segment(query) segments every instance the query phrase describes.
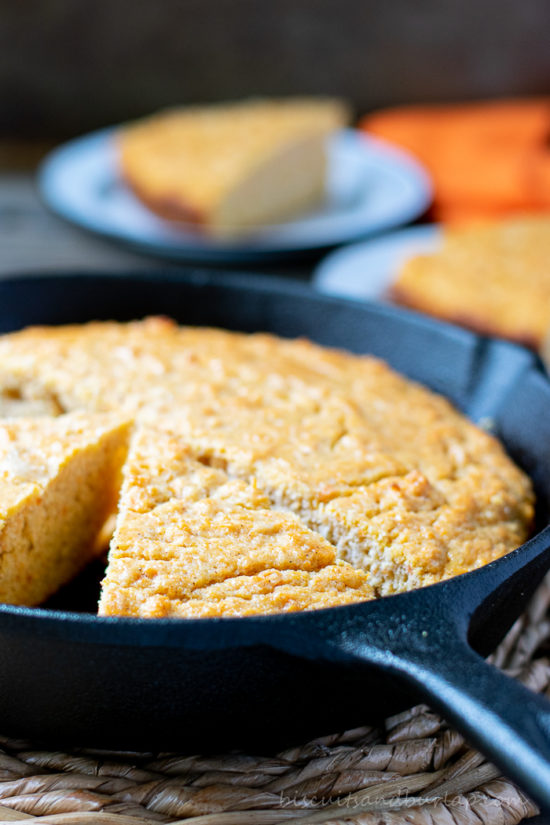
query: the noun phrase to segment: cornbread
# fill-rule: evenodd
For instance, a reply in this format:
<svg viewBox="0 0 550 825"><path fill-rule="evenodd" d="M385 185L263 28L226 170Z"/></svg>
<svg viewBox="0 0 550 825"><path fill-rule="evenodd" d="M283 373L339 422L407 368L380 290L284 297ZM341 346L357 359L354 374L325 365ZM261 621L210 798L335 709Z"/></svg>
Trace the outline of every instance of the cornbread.
<svg viewBox="0 0 550 825"><path fill-rule="evenodd" d="M397 301L424 312L459 323L484 333L495 334L539 349L550 329L550 215L511 219L449 230L445 232L443 248L435 254L417 256L405 263L392 290L392 295Z"/></svg>
<svg viewBox="0 0 550 825"><path fill-rule="evenodd" d="M213 236L236 236L267 224L286 220L321 203L324 197L326 165L325 141L329 134L345 125L348 118L346 107L339 101L331 99L293 98L271 101L259 100L168 110L123 128L117 137L122 177L138 197L153 211L166 218L196 225Z"/></svg>
<svg viewBox="0 0 550 825"><path fill-rule="evenodd" d="M0 338L0 387L24 404L54 401L62 410L113 411L136 420L136 427L171 434L186 461L178 475L178 491L160 509L176 522L181 516L181 533L175 544L210 547L208 557L213 560L218 542L209 526L226 517L228 526L257 508L266 524L276 518L289 534L288 541L332 550L333 558L368 573L368 584L377 596L427 585L480 566L512 550L526 539L533 519L533 493L528 478L511 462L498 442L459 414L446 400L400 376L378 359L326 349L304 340L285 340L264 334L248 335L204 328L181 328L164 318L122 324L110 322L65 327L28 329ZM150 529L159 527L156 510L138 516L127 501L136 499L134 478L140 453L133 453L127 476L108 581L122 582L120 559L129 556L136 524L146 517ZM174 603L157 601L170 590L152 592L141 578L142 600L134 591L130 603L150 611L174 610ZM224 496L224 516L218 515L219 495L211 493L209 485L261 497L246 509ZM190 478L202 477L202 502L188 509ZM222 582L215 579L201 587L213 587L222 608L231 611ZM218 540L223 559L237 557L232 536ZM202 592L193 593L197 612L204 609ZM209 511L208 520L199 528L199 513ZM146 454L145 434L135 447ZM153 485L161 475L161 463L153 472ZM109 584L109 606L116 603ZM155 536L155 554L163 542ZM250 570L230 576L251 576ZM129 600L120 609L131 610Z"/></svg>
<svg viewBox="0 0 550 825"><path fill-rule="evenodd" d="M106 520L115 507L120 480L120 472L127 448L128 425L115 414L99 415L74 414L57 417L41 417L1 421L0 429L0 602L30 605L39 604L82 569L94 554L97 536Z"/></svg>
<svg viewBox="0 0 550 825"><path fill-rule="evenodd" d="M373 598L365 573L337 560L335 547L315 532L307 528L295 514L273 507L269 497L254 484L233 478L224 471L203 463L194 456L183 439L160 429L144 427L136 433L124 471L124 481L117 521L99 608L100 614L155 617L172 616L198 617L279 612L337 605Z"/></svg>

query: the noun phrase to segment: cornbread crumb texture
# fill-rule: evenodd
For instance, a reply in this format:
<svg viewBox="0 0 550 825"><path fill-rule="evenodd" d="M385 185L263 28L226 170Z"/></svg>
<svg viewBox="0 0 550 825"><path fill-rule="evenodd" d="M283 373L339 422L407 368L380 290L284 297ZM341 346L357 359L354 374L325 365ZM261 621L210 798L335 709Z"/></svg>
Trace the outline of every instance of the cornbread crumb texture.
<svg viewBox="0 0 550 825"><path fill-rule="evenodd" d="M165 111L121 129L118 138L121 171L124 179L144 203L163 217L199 224L216 235L233 235L266 223L289 218L320 202L324 194L326 160L324 142L327 135L346 124L348 117L347 106L337 99L293 98L284 100L255 100L198 107L184 107Z"/></svg>
<svg viewBox="0 0 550 825"><path fill-rule="evenodd" d="M111 546L108 568L102 590L99 612L104 615L191 616L245 615L332 606L372 598L373 594L365 573L337 560L335 548L315 532L307 528L295 514L273 507L269 498L255 484L232 478L224 471L204 464L194 456L181 438L161 430L144 427L136 433L127 464L116 529Z"/></svg>
<svg viewBox="0 0 550 825"><path fill-rule="evenodd" d="M397 300L425 312L466 325L482 332L492 333L540 348L550 329L550 215L505 220L451 229L445 231L443 248L435 254L417 256L405 263L394 286L393 294Z"/></svg>
<svg viewBox="0 0 550 825"><path fill-rule="evenodd" d="M177 439L203 467L195 467L197 473L220 471L236 495L238 481L265 498L266 503L259 508L306 529L335 550L335 558L367 572L376 596L426 585L480 566L518 546L527 536L533 517L533 495L529 480L508 458L498 442L466 420L448 402L394 373L379 360L325 349L306 341L287 341L267 335L246 335L206 329L181 328L161 318L127 324L99 323L76 327L26 330L0 339L0 360L4 373L4 385L19 393L23 401L55 398L64 410L115 410L136 418L139 427L159 427ZM195 474L187 471L179 474L178 491L172 496L180 508ZM164 478L159 465L154 478ZM125 496L138 496L127 487Z"/></svg>
<svg viewBox="0 0 550 825"><path fill-rule="evenodd" d="M109 515L115 509L121 478L121 468L127 451L128 425L116 414L92 415L76 413L55 418L45 417L0 421L0 602L31 605L39 604L80 571L96 552L96 538Z"/></svg>

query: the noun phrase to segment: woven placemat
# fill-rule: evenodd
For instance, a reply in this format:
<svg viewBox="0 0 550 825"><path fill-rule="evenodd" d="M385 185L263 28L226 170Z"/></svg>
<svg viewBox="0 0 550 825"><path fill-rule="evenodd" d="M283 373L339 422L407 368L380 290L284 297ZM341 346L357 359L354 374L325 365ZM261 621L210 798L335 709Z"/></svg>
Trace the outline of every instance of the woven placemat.
<svg viewBox="0 0 550 825"><path fill-rule="evenodd" d="M236 752L217 756L107 752L79 749L70 753L36 750L27 742L0 737L0 824L33 818L42 825L146 825L157 823L196 825L274 825L278 823L380 825L515 825L537 813L536 806L429 708L421 704L385 720L379 727L364 727L325 737L274 755L256 756ZM550 578L546 579L535 595L527 612L516 622L491 660L536 692L547 692L550 680L550 602Z"/></svg>

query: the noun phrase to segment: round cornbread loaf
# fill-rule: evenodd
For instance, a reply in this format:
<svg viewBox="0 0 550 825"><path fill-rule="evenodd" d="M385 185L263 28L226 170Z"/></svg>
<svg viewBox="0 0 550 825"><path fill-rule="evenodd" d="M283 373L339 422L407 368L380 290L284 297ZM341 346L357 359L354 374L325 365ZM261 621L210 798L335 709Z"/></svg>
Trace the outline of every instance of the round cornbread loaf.
<svg viewBox="0 0 550 825"><path fill-rule="evenodd" d="M326 349L305 340L285 340L266 334L249 335L204 328L182 328L166 319L152 318L125 324L110 322L51 328L32 328L0 338L0 385L13 413L14 397L27 409L29 404L62 410L113 411L136 420L112 552L112 566L105 586L104 611L146 615L223 615L298 609L364 599L424 586L478 567L512 550L527 538L533 516L534 498L529 478L513 464L495 438L476 427L443 398L401 376L375 358ZM179 573L170 580L165 560L174 560L177 547ZM332 592L334 600L304 595L311 585L311 593Z"/></svg>

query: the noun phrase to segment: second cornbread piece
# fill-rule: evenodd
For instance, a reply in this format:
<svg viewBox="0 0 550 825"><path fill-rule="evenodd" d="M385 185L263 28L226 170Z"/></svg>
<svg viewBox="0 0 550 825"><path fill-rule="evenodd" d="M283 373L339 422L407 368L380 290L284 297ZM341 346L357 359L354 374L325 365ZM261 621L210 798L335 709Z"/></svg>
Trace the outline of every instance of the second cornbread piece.
<svg viewBox="0 0 550 825"><path fill-rule="evenodd" d="M462 324L483 333L500 335L539 350L550 329L550 215L512 219L451 229L445 231L443 248L437 254L416 256L404 264L391 293L399 302L427 313Z"/></svg>
<svg viewBox="0 0 550 825"><path fill-rule="evenodd" d="M206 106L184 107L163 112L123 128L118 137L121 171L126 182L149 208L163 217L197 225L213 236L236 236L270 223L286 220L319 204L324 198L326 163L325 139L332 132L346 125L348 111L340 101L329 99L293 98L277 100L255 100Z"/></svg>
<svg viewBox="0 0 550 825"><path fill-rule="evenodd" d="M120 479L120 470L126 454L129 425L114 414L100 415L73 414L54 418L20 419L0 422L0 602L29 605L39 604L80 571L94 555L96 538L110 513L115 509Z"/></svg>
<svg viewBox="0 0 550 825"><path fill-rule="evenodd" d="M99 607L100 614L154 617L173 616L197 617L216 616L240 616L326 607L374 598L365 573L337 560L335 548L318 534L308 529L295 514L272 508L269 498L253 484L232 478L223 471L204 463L191 453L181 438L161 430L147 427L137 431L124 472L125 477L117 521Z"/></svg>

